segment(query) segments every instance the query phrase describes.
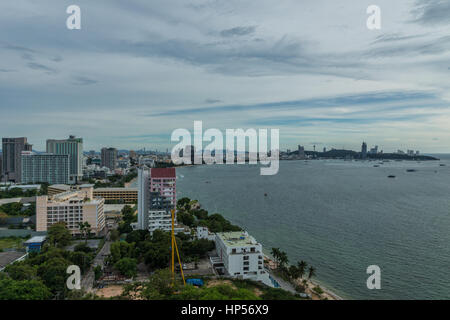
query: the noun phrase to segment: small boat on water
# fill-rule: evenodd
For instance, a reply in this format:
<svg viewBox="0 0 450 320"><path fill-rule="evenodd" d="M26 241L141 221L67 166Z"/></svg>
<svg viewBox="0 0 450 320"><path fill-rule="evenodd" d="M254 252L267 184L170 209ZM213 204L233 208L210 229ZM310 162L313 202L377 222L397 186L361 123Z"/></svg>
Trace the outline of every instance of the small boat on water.
<svg viewBox="0 0 450 320"><path fill-rule="evenodd" d="M379 167L379 165L375 165L372 167Z"/></svg>
<svg viewBox="0 0 450 320"><path fill-rule="evenodd" d="M440 164L441 168L442 167L446 166L446 164Z"/></svg>
<svg viewBox="0 0 450 320"><path fill-rule="evenodd" d="M394 175L389 175L388 178L396 178L396 176Z"/></svg>
<svg viewBox="0 0 450 320"><path fill-rule="evenodd" d="M405 171L410 172L415 172L418 170L414 169L408 169Z"/></svg>
<svg viewBox="0 0 450 320"><path fill-rule="evenodd" d="M264 196L267 197L267 193L264 193Z"/></svg>

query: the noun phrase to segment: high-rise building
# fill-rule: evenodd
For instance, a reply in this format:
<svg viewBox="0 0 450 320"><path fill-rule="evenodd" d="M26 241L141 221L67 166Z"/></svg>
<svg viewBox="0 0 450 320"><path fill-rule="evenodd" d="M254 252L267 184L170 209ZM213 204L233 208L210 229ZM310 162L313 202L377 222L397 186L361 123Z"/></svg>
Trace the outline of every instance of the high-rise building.
<svg viewBox="0 0 450 320"><path fill-rule="evenodd" d="M305 157L305 150L303 146L299 145L298 146L298 157L302 159L306 158Z"/></svg>
<svg viewBox="0 0 450 320"><path fill-rule="evenodd" d="M101 163L102 167L106 167L110 169L110 170L114 170L117 166L117 155L118 157L117 149L113 148L102 148L101 151Z"/></svg>
<svg viewBox="0 0 450 320"><path fill-rule="evenodd" d="M21 137L19 138L2 138L2 168L3 178L5 181L9 181L19 183L21 182L21 157L22 151L32 151L32 145L27 143L27 137Z"/></svg>
<svg viewBox="0 0 450 320"><path fill-rule="evenodd" d="M367 145L364 141L362 144L361 153L362 158L365 159L367 156Z"/></svg>
<svg viewBox="0 0 450 320"><path fill-rule="evenodd" d="M98 235L105 227L104 202L104 198L93 198L93 185L81 185L79 190L60 193L52 196L38 196L36 199L36 231L47 231L51 225L60 222L64 222L72 234L80 234L79 223L87 222L90 224L92 232Z"/></svg>
<svg viewBox="0 0 450 320"><path fill-rule="evenodd" d="M83 161L83 138L77 138L74 136L70 136L69 139L60 140L48 139L46 145L46 152L54 154L68 154L70 157L70 169L69 184L75 184L82 179L83 173L82 167Z"/></svg>
<svg viewBox="0 0 450 320"><path fill-rule="evenodd" d="M138 169L138 229L145 230L152 232L157 229L169 231L171 226L171 210L176 208L176 173L175 168L154 168L150 169Z"/></svg>
<svg viewBox="0 0 450 320"><path fill-rule="evenodd" d="M38 183L45 182L51 184L69 184L69 155L41 154L36 154L30 151L22 151L21 168L21 183Z"/></svg>

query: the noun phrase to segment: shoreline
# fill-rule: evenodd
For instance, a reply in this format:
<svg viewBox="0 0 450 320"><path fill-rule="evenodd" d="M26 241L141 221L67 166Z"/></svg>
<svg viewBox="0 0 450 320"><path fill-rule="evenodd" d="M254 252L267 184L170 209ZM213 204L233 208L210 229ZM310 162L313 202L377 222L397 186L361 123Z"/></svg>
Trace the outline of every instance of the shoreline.
<svg viewBox="0 0 450 320"><path fill-rule="evenodd" d="M345 299L329 289L319 282L320 281L309 279L303 278L299 278L294 280L296 284L300 285L302 281L306 280L306 287L305 293L309 294L312 298L312 300L320 300L324 298L328 300L347 300ZM265 259L269 261L269 269L273 271L276 270L270 266L275 267L276 264L271 256L267 254L263 254ZM319 295L312 289L318 286L322 289L323 293ZM289 282L291 285L293 283Z"/></svg>

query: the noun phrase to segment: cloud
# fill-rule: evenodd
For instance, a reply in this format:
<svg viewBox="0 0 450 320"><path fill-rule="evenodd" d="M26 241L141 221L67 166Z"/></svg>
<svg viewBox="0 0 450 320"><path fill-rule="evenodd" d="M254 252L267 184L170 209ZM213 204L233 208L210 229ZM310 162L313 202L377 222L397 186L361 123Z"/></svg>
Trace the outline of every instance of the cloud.
<svg viewBox="0 0 450 320"><path fill-rule="evenodd" d="M412 14L416 16L413 21L421 24L429 26L442 25L446 25L450 24L450 2L447 0L418 0L416 3L416 7L412 10Z"/></svg>
<svg viewBox="0 0 450 320"><path fill-rule="evenodd" d="M36 70L45 71L45 73L50 74L54 74L58 72L57 69L52 68L48 66L39 63L31 62L26 65L31 69Z"/></svg>
<svg viewBox="0 0 450 320"><path fill-rule="evenodd" d="M221 100L217 99L205 99L205 100L204 102L208 104L214 104L222 102Z"/></svg>
<svg viewBox="0 0 450 320"><path fill-rule="evenodd" d="M222 30L219 34L223 37L227 37L240 36L249 35L254 33L256 29L256 26L242 26L238 27L235 27L230 29Z"/></svg>
<svg viewBox="0 0 450 320"><path fill-rule="evenodd" d="M74 76L73 79L72 83L76 85L91 85L96 84L99 82L96 80L81 76Z"/></svg>

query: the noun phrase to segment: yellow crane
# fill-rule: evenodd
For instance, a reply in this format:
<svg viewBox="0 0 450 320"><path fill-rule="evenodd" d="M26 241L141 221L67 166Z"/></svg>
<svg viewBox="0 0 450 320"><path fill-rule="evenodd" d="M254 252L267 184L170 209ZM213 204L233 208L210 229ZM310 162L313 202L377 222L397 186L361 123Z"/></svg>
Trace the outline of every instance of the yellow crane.
<svg viewBox="0 0 450 320"><path fill-rule="evenodd" d="M184 276L183 269L180 257L179 252L176 241L174 229L175 214L175 210L173 208L171 211L172 224L171 233L171 239L172 243L171 247L172 251L172 258L171 263L172 279L174 284L175 282L175 249L176 251L180 268L181 274L183 281L184 286L186 284Z"/></svg>

